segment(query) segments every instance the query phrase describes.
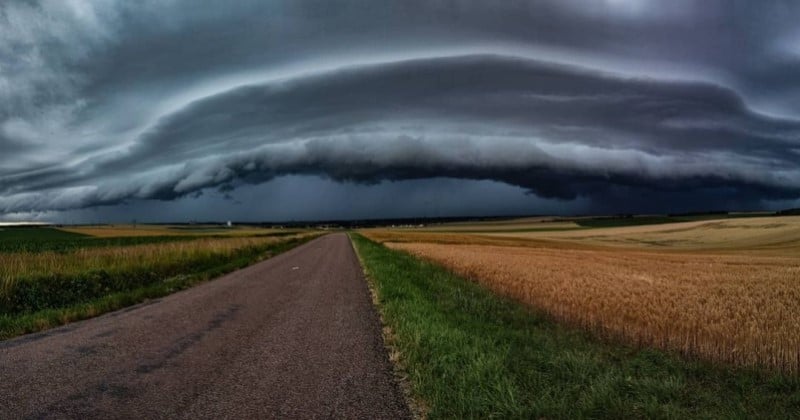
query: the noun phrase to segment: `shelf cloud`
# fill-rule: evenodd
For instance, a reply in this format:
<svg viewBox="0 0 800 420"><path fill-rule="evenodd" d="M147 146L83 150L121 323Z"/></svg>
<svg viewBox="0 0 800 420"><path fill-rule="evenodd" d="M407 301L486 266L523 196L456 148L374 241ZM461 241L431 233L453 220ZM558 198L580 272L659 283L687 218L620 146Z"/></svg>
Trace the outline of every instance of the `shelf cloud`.
<svg viewBox="0 0 800 420"><path fill-rule="evenodd" d="M408 2L302 1L238 2L223 9L212 1L199 8L186 2L145 2L136 9L117 2L34 1L0 5L0 201L0 214L59 212L104 206L105 211L150 200L169 202L215 193L221 209L240 188L268 184L282 177L311 176L340 183L385 188L387 182L415 181L416 189L443 177L468 182L488 180L521 188L520 193L565 204L576 203L595 211L640 211L657 201L667 212L678 209L761 208L771 201L791 202L800 198L800 57L789 47L800 8L789 1L771 5L726 7L722 2L674 2L660 6L644 1L587 2L523 1L490 7L479 1L419 2L417 14ZM505 211L501 201L494 211Z"/></svg>

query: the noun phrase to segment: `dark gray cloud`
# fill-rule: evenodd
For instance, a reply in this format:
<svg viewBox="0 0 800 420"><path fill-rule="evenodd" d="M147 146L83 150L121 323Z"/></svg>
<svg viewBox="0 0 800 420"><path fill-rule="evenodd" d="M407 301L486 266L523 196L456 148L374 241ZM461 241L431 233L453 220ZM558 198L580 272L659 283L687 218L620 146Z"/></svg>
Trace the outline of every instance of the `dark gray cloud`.
<svg viewBox="0 0 800 420"><path fill-rule="evenodd" d="M800 6L785 0L757 6L753 2L612 0L516 1L501 5L475 1L426 2L418 1L242 1L232 5L215 2L143 2L134 8L122 2L77 2L51 0L0 4L0 86L5 98L0 108L0 213L15 214L121 205L142 200L185 200L209 190L220 190L219 201L239 189L292 175L313 175L339 182L386 186L386 181L437 179L494 180L571 208L579 201L598 211L653 210L654 202L668 210L705 208L757 208L779 199L782 203L800 199L800 98L800 31L795 28Z"/></svg>
<svg viewBox="0 0 800 420"><path fill-rule="evenodd" d="M135 219L139 222L180 221L257 221L272 220L287 221L384 218L454 216L478 216L498 213L497 204L486 199L488 195L503 203L502 215L529 215L533 209L543 214L585 212L587 199L566 202L546 200L523 192L519 188L491 181L469 181L443 178L380 183L373 185L342 183L313 176L286 176L267 183L242 185L231 191L229 200L223 194L210 190L198 197L189 196L168 201L147 200L112 206L102 206L62 212L40 212L26 215L24 219L51 220L55 217L68 223L128 223Z"/></svg>

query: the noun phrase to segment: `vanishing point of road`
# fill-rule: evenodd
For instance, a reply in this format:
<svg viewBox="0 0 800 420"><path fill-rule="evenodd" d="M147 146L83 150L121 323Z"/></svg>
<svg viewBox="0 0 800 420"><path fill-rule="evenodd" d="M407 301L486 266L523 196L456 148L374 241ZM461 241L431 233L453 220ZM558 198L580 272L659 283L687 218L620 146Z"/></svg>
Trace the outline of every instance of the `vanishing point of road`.
<svg viewBox="0 0 800 420"><path fill-rule="evenodd" d="M0 418L278 418L409 418L409 411L396 384L382 339L380 324L358 261L345 234L332 234L317 239L278 256L185 291L93 319L0 343Z"/></svg>

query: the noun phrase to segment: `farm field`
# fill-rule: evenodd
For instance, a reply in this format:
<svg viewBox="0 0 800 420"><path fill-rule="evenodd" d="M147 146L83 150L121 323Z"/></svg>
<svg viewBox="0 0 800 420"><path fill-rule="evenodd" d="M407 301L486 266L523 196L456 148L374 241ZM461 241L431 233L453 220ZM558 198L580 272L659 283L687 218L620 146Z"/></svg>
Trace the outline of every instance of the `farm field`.
<svg viewBox="0 0 800 420"><path fill-rule="evenodd" d="M58 229L65 232L104 238L116 237L174 236L247 236L273 234L284 232L300 231L296 229L276 229L245 226L235 226L230 228L218 225L98 225L94 226L65 227Z"/></svg>
<svg viewBox="0 0 800 420"><path fill-rule="evenodd" d="M64 252L77 249L102 247L123 246L170 242L197 239L193 236L123 236L99 237L52 228L38 227L34 228L12 228L0 229L0 252L7 253L16 253L27 252L31 253L52 251L57 252Z"/></svg>
<svg viewBox="0 0 800 420"><path fill-rule="evenodd" d="M314 231L288 231L245 229L232 229L222 232L184 235L110 236L106 230L96 237L89 234L105 228L81 228L65 230L38 227L34 228L7 228L0 231L0 339L92 316L187 287L195 283L247 265L318 236ZM137 226L136 230L166 231L162 227L141 229ZM115 230L123 235L125 230Z"/></svg>
<svg viewBox="0 0 800 420"><path fill-rule="evenodd" d="M303 231L298 229L269 229L249 227L224 228L217 226L149 226L101 225L103 226L85 226L61 228L43 227L0 227L0 252L22 252L67 251L82 248L95 248L119 246L126 246L194 240L200 238L255 237L270 237L289 236Z"/></svg>
<svg viewBox="0 0 800 420"><path fill-rule="evenodd" d="M364 235L391 248L405 251L442 265L456 273L479 282L498 293L524 303L565 324L578 326L595 334L641 347L652 347L678 352L688 356L740 366L752 366L793 373L800 371L800 217L754 217L595 228L547 229L548 225L563 226L563 221L527 221L523 223L495 224L491 230L477 223L469 233L440 232L441 226L424 229L376 229L363 231ZM508 226L525 227L508 232Z"/></svg>
<svg viewBox="0 0 800 420"><path fill-rule="evenodd" d="M374 299L382 314L385 337L392 359L397 361L402 376L407 378L416 409L428 418L660 418L669 419L702 418L715 419L742 418L788 419L800 412L800 378L791 374L743 368L733 369L726 365L677 355L651 348L597 339L595 335L554 320L543 311L530 310L530 306L500 295L479 283L458 275L438 264L386 247L355 234L352 238L373 289Z"/></svg>

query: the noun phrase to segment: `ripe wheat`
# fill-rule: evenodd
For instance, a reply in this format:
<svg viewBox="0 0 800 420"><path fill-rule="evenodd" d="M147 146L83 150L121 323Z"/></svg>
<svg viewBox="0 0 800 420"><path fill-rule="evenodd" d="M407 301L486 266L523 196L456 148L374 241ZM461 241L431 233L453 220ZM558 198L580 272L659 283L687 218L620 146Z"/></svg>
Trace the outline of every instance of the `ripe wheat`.
<svg viewBox="0 0 800 420"><path fill-rule="evenodd" d="M497 292L542 309L558 320L583 327L601 335L620 338L637 345L669 349L715 361L770 367L789 372L800 372L800 257L713 253L698 254L622 249L569 249L563 246L549 247L535 242L533 247L453 244L449 244L401 242L386 244L441 264L464 276L477 280Z"/></svg>

